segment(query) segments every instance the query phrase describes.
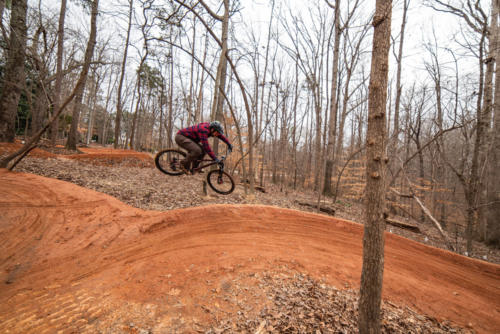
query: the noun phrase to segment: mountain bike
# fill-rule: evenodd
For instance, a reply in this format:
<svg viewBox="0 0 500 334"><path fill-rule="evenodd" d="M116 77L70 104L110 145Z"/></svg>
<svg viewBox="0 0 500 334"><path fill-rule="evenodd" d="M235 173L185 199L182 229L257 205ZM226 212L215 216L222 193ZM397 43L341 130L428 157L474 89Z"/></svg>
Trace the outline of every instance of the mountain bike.
<svg viewBox="0 0 500 334"><path fill-rule="evenodd" d="M193 169L193 173L199 173L205 168L216 164L219 167L208 172L207 177L207 183L217 193L226 195L232 193L235 187L235 184L233 179L228 173L224 171L224 163L226 156L222 156L219 163L212 160L205 159L196 161L195 165L199 166ZM177 149L166 149L157 153L155 157L155 165L160 171L168 175L175 176L185 174L181 168L180 163L186 157L186 153L184 151Z"/></svg>

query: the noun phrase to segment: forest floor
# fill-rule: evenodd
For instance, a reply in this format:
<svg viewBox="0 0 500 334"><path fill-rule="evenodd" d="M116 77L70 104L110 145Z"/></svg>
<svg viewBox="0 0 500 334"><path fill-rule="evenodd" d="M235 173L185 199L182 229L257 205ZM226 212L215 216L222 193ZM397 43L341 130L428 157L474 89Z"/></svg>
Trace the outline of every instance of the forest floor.
<svg viewBox="0 0 500 334"><path fill-rule="evenodd" d="M278 187L266 186L266 193L257 192L253 198L247 197L241 184L228 196L202 192L203 175L170 177L155 169L152 157L146 153L90 147L80 149L82 155L60 149L50 151L35 149L17 166L14 173L0 170L0 192L6 196L0 199L0 279L0 299L5 301L0 307L0 332L23 332L62 331L117 333L233 333L301 332L314 333L356 333L358 291L362 260L362 225L364 218L362 206L355 203L324 203L335 210L335 217L309 212L315 209L299 204L317 202L317 195L312 193L281 191ZM387 225L383 301L383 332L388 333L493 333L500 331L500 252L478 243L474 244L474 256L492 263L462 256L443 250L444 244L431 225L409 222L418 226L422 234ZM0 154L13 149L13 145L0 144ZM454 245L463 250L465 241L453 238Z"/></svg>

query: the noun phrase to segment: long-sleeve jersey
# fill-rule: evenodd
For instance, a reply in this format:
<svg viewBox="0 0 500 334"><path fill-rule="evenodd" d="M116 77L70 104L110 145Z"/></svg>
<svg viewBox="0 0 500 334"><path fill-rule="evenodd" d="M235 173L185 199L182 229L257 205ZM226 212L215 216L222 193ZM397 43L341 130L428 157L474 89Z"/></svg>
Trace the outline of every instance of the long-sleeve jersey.
<svg viewBox="0 0 500 334"><path fill-rule="evenodd" d="M200 123L196 125L179 130L178 133L182 135L191 139L197 143L199 143L207 154L214 160L217 158L215 155L208 142L208 137L212 136L210 132L210 123L206 122L204 123ZM215 138L218 138L224 142L229 146L231 145L228 139L224 135L220 134Z"/></svg>

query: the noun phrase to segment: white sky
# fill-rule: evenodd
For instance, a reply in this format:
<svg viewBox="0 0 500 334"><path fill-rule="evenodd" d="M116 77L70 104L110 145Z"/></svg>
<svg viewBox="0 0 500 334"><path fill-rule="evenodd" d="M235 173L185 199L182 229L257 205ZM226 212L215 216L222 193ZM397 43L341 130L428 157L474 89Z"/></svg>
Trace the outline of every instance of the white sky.
<svg viewBox="0 0 500 334"><path fill-rule="evenodd" d="M405 76L411 80L425 80L426 73L423 63L429 56L423 45L426 41L433 40L433 34L435 33L440 48L447 48L456 49L456 45L452 40L451 36L459 30L458 18L450 14L439 13L421 4L422 0L411 0L406 31L403 66ZM245 23L256 29L261 29L263 36L261 40L265 41L264 36L267 32L267 24L270 15L269 0L244 0L242 5L243 11L241 16ZM99 21L101 34L105 31L116 40L115 47L120 48L123 42L124 30L126 25L127 5L125 0L101 0L100 5L101 9L116 11L120 10L123 14L122 23L122 30L113 27L113 19L101 17ZM88 25L88 15L82 15L82 8L75 5L75 0L68 0L68 15L66 21L67 25L85 30ZM299 0L276 0L276 7L283 6L293 8L294 13L307 13L306 7L310 2ZM393 36L397 36L400 29L402 10L401 0L393 0L393 15L392 26ZM38 2L41 1L43 7L50 8L49 12L57 16L61 1L54 0L29 0L29 4L38 6ZM360 9L368 16L373 10L374 0L365 0L364 6ZM440 60L443 64L452 62L451 53L444 51L440 51ZM394 58L391 51L391 73L395 72ZM132 44L141 47L140 35L136 34L136 41ZM132 47L129 51L131 55L137 54L137 50ZM124 3L123 7L116 7L117 2ZM461 62L465 63L470 60L460 57ZM343 0L342 3L348 3L353 0ZM471 71L475 71L473 66L467 67ZM329 9L332 16L334 10ZM219 2L212 0L213 4ZM371 35L369 41L371 46Z"/></svg>

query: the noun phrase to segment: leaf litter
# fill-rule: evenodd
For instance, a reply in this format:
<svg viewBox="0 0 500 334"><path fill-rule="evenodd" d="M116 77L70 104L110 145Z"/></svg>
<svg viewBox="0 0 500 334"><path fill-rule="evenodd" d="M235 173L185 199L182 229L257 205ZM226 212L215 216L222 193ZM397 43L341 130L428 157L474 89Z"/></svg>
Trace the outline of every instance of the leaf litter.
<svg viewBox="0 0 500 334"><path fill-rule="evenodd" d="M265 296L265 305L256 308L248 298L247 303L236 301L241 310L234 313L224 313L214 317L211 324L196 324L196 331L203 333L357 333L358 301L358 291L347 289L339 289L325 284L297 271L282 266L272 271L266 271L262 273L242 273L230 284L217 290L219 297L226 301L235 301L234 294L248 294L250 290L254 297ZM302 196L314 201L314 196L306 193L283 193L275 187L269 187L267 194L256 192L255 198L249 199L245 196L243 185L238 185L234 193L229 196L219 195L209 190L207 196L202 192L204 175L169 177L149 166L135 165L129 161L113 162L112 167L102 164L94 165L84 161L61 158L40 159L27 157L15 168L19 171L32 173L69 182L110 195L132 206L147 210L158 210L162 211L211 204L263 204L312 211L296 204L297 197ZM440 322L436 319L421 315L406 306L402 307L388 302L382 302L382 333L473 333L471 329L454 327L448 321ZM351 209L339 212L341 217L362 222L362 212ZM216 315L220 310L214 305L204 311ZM257 284L245 285L245 279L257 280ZM145 327L144 332L153 332ZM255 291L256 285L261 292Z"/></svg>

